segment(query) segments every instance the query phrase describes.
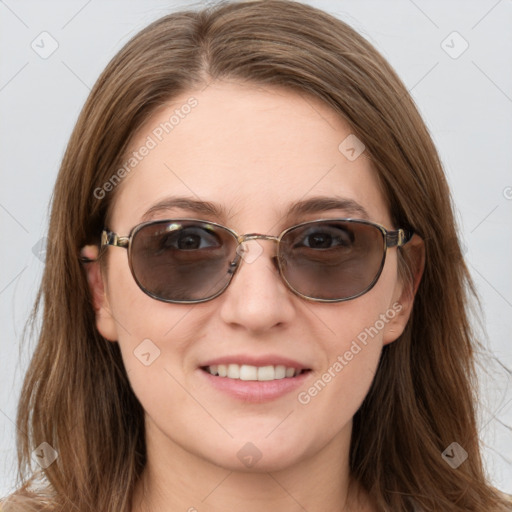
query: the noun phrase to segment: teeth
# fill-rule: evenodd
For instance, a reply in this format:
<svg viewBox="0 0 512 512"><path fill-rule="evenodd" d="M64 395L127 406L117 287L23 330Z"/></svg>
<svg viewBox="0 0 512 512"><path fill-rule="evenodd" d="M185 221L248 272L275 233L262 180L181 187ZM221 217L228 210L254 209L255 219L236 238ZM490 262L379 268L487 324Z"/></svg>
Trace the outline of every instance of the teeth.
<svg viewBox="0 0 512 512"><path fill-rule="evenodd" d="M293 377L299 375L303 371L290 367L286 367L282 365L257 367L249 365L228 364L228 365L219 364L205 367L206 371L215 376L225 377L233 379L237 379L247 381L267 381Z"/></svg>
<svg viewBox="0 0 512 512"><path fill-rule="evenodd" d="M241 365L239 371L239 376L240 380L258 380L258 377L259 371L257 367L245 365ZM232 365L235 366L237 365Z"/></svg>
<svg viewBox="0 0 512 512"><path fill-rule="evenodd" d="M229 364L227 370L227 377L233 379L239 379L240 377L240 369L239 365L231 364Z"/></svg>

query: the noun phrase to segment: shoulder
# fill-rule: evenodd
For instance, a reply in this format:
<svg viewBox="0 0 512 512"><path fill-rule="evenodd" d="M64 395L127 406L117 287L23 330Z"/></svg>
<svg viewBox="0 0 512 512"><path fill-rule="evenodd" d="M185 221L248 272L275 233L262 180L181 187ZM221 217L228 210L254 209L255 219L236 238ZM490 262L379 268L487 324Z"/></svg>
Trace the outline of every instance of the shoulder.
<svg viewBox="0 0 512 512"><path fill-rule="evenodd" d="M55 493L52 487L41 475L36 473L10 494L6 496L0 496L0 512L49 512L56 509L55 502Z"/></svg>
<svg viewBox="0 0 512 512"><path fill-rule="evenodd" d="M43 501L33 497L15 493L0 500L0 512L41 512L48 509Z"/></svg>

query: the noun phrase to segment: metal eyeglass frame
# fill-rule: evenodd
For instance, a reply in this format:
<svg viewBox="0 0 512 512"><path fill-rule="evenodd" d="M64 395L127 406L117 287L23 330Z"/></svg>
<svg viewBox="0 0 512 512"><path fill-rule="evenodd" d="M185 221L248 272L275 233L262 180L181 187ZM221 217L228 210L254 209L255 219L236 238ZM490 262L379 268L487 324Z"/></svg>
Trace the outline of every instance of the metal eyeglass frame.
<svg viewBox="0 0 512 512"><path fill-rule="evenodd" d="M388 248L401 247L411 240L414 232L406 229L389 230L380 224L363 219L343 218L326 218L303 222L290 227L282 231L280 235L276 236L253 233L240 235L233 230L221 224L207 220L192 218L178 218L170 219L153 220L139 224L133 227L128 236L121 236L105 228L101 233L100 253L108 246L120 247L128 250L128 259L130 270L135 281L141 290L149 296L162 302L182 304L199 303L211 300L222 294L231 283L235 274L240 267L240 263L242 258L239 249L242 243L251 240L270 240L278 243L277 255L279 251L279 244L281 240L289 231L305 225L327 222L339 221L369 225L378 229L383 234L383 253L380 267L371 283L360 293L342 299L326 299L310 297L299 292L287 281L283 274L280 260L276 255L272 259L276 262L280 277L293 293L307 300L318 302L341 302L354 299L363 295L372 289L380 277L385 263ZM232 274L230 279L222 289L211 296L202 299L184 300L174 300L161 298L145 288L138 279L133 270L131 252L131 241L140 230L149 225L171 223L183 221L191 221L215 226L228 232L234 237L238 244L236 251L237 256L230 264L228 272Z"/></svg>

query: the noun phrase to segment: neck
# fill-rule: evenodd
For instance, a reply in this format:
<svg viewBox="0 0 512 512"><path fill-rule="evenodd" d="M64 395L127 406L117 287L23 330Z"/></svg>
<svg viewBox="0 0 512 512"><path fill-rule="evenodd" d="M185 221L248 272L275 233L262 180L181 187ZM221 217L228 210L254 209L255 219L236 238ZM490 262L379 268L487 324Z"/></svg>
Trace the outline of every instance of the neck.
<svg viewBox="0 0 512 512"><path fill-rule="evenodd" d="M304 512L341 512L370 511L367 501L359 496L360 486L350 478L348 459L351 424L337 434L328 444L308 458L303 458L290 467L257 471L256 466L246 471L233 470L219 465L183 448L171 440L153 424L147 421L146 437L147 453L147 463L142 476L134 489L132 512L172 512L176 511L193 512L223 512L227 510L243 510L247 512Z"/></svg>

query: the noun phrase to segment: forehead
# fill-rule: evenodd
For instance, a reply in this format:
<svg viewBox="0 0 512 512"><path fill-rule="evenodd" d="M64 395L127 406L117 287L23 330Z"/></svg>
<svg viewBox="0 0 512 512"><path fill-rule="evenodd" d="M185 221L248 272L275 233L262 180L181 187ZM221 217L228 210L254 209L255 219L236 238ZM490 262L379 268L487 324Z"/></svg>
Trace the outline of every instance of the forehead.
<svg viewBox="0 0 512 512"><path fill-rule="evenodd" d="M318 208L305 213L293 208L293 204L320 197L344 201L355 206L350 216L356 212L358 204L371 220L389 225L389 217L384 198L370 160L364 152L355 159L344 148L358 143L346 122L333 110L316 98L285 89L224 81L211 83L204 89L183 93L158 110L134 136L124 161L128 170L117 189L110 222L115 229L126 230L151 217L167 218L190 216L223 222L246 232L260 230L290 221L290 213L319 217ZM183 208L185 202L169 200L178 197L212 204L214 209L194 212Z"/></svg>

